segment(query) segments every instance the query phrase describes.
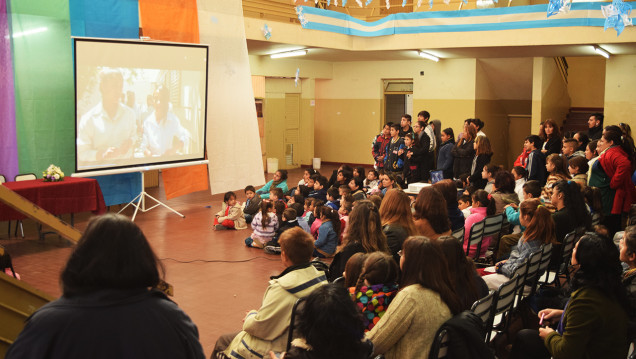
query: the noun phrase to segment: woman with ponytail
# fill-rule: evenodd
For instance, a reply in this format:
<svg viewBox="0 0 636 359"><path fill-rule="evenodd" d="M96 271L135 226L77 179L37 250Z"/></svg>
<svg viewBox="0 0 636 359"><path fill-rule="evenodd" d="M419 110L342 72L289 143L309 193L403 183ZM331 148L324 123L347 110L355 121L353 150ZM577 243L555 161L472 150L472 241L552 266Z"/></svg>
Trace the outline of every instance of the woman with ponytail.
<svg viewBox="0 0 636 359"><path fill-rule="evenodd" d="M550 212L538 199L530 199L520 203L520 212L519 221L526 229L517 244L517 248L512 251L509 259L497 263L495 267L497 274L491 274L483 277L489 288L495 290L504 282L511 278L517 268L533 253L539 250L541 246L555 241L555 225Z"/></svg>
<svg viewBox="0 0 636 359"><path fill-rule="evenodd" d="M617 126L606 126L603 135L597 145L597 151L602 154L599 156L598 163L608 178L610 191L604 191L604 202L612 201L611 209L608 213L604 213L604 217L603 224L607 226L610 232L610 236L621 229L621 222L623 213L628 213L632 203L636 202L636 190L631 180L631 176L634 170L635 163L634 156L634 148L630 141L624 141L621 129Z"/></svg>
<svg viewBox="0 0 636 359"><path fill-rule="evenodd" d="M496 204L494 198L484 190L481 189L474 192L472 196L472 208L470 208L471 215L466 218L465 223L464 248L465 253L468 246L471 228L474 224L483 220L487 216L494 215L496 210ZM483 238L480 253L476 256L477 245L471 246L469 254L469 257L480 257L484 255L487 250L490 243L491 237Z"/></svg>

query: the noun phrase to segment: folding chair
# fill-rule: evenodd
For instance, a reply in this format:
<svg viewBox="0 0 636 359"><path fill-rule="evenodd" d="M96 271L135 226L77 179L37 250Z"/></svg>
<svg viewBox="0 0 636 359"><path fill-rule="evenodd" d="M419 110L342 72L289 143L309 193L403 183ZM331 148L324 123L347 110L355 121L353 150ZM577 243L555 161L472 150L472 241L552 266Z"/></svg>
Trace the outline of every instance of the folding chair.
<svg viewBox="0 0 636 359"><path fill-rule="evenodd" d="M597 212L593 214L592 213L591 222L592 227L593 227L600 224L601 217L600 213Z"/></svg>
<svg viewBox="0 0 636 359"><path fill-rule="evenodd" d="M337 278L333 281L333 284L336 284L343 287L345 286L345 278L342 276L341 276Z"/></svg>
<svg viewBox="0 0 636 359"><path fill-rule="evenodd" d="M447 358L449 342L449 335L447 329L440 329L436 335L431 347L431 350L428 357L430 359L442 359Z"/></svg>
<svg viewBox="0 0 636 359"><path fill-rule="evenodd" d="M468 245L466 251L466 256L469 257L471 256L469 255L471 246L476 245L477 247L473 259L478 258L481 251L481 246L483 239L483 232L485 224L485 219L481 221L473 224L470 230L470 234L468 240Z"/></svg>
<svg viewBox="0 0 636 359"><path fill-rule="evenodd" d="M496 300L496 291L490 291L488 295L474 302L471 308L471 311L481 318L484 324L484 328L489 329L491 322L493 319L491 316L494 304Z"/></svg>
<svg viewBox="0 0 636 359"><path fill-rule="evenodd" d="M542 253L541 262L539 268L539 272L535 280L535 285L535 291L540 283L546 283L549 273L549 269L548 271L552 255L553 245L554 244L550 243L542 246ZM542 280L540 279L544 277L544 275L546 279Z"/></svg>
<svg viewBox="0 0 636 359"><path fill-rule="evenodd" d="M28 173L24 174L19 174L14 177L15 182L20 181L33 180L38 179L36 175L32 173ZM20 229L21 237L24 238L24 232L22 220L18 220L17 222L16 220L16 226L14 234L14 236L17 236L18 226Z"/></svg>
<svg viewBox="0 0 636 359"><path fill-rule="evenodd" d="M492 237L492 240L489 245L489 250L485 253L485 258L487 258L487 262L493 263L494 250L491 250L491 248L496 249L498 245L499 240L501 236L501 232L504 222L505 217L503 213L486 217L484 220L485 222L483 233L483 238Z"/></svg>
<svg viewBox="0 0 636 359"><path fill-rule="evenodd" d="M465 233L465 227L462 226L462 227L456 230L451 233L451 236L457 239L461 242L463 242L464 237Z"/></svg>
<svg viewBox="0 0 636 359"><path fill-rule="evenodd" d="M297 318L296 317L297 313L300 309L299 307L303 305L306 299L307 298L304 297L297 299L292 309L289 328L286 352L289 352L291 348L291 344L294 337L294 331L296 326L296 322Z"/></svg>
<svg viewBox="0 0 636 359"><path fill-rule="evenodd" d="M519 290L518 294L517 305L524 297L528 297L534 293L534 287L540 268L543 251L541 248L530 255L527 261L527 268L524 280L519 286Z"/></svg>
<svg viewBox="0 0 636 359"><path fill-rule="evenodd" d="M548 272L546 275L545 284L553 284L557 287L561 287L561 284L559 278L563 278L568 282L570 273L569 271L569 267L573 250L577 236L577 232L574 231L567 234L564 239L562 246L562 253L559 260L556 271L554 271L554 278L550 281L550 274L553 272Z"/></svg>
<svg viewBox="0 0 636 359"><path fill-rule="evenodd" d="M496 298L495 302L493 306L491 315L492 319L490 326L487 326L486 344L490 341L491 333L495 326L494 321L497 315L501 315L499 323L503 325L499 330L504 331L507 327L507 325L509 314L514 304L517 284L520 280L519 275L515 275L512 279L500 285L495 294Z"/></svg>

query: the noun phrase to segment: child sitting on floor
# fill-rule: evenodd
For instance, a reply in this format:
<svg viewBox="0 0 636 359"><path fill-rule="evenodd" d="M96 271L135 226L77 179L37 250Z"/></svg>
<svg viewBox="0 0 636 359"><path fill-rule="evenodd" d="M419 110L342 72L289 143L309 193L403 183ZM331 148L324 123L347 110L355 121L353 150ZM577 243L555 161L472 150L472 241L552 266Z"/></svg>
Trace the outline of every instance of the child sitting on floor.
<svg viewBox="0 0 636 359"><path fill-rule="evenodd" d="M313 222L314 218L313 214L314 208L315 199L313 198L306 198L304 204L304 213L301 215L310 226Z"/></svg>
<svg viewBox="0 0 636 359"><path fill-rule="evenodd" d="M326 206L321 207L320 216L321 224L319 228L317 238L314 244L315 246L314 256L320 258L333 257L337 248L340 229L340 223L338 213L331 208Z"/></svg>
<svg viewBox="0 0 636 359"><path fill-rule="evenodd" d="M310 229L311 235L315 238L313 239L317 239L318 235L318 231L322 223L321 215L322 211L322 207L324 206L324 202L322 201L316 201L314 204L314 208L312 216L315 217L313 221L310 225Z"/></svg>
<svg viewBox="0 0 636 359"><path fill-rule="evenodd" d="M273 239L266 244L264 248L264 252L268 254L280 254L280 246L278 242L278 238L287 230L294 227L300 227L296 215L296 211L292 208L288 208L283 211L282 217L282 221Z"/></svg>
<svg viewBox="0 0 636 359"><path fill-rule="evenodd" d="M337 211L339 208L339 196L338 191L339 190L334 187L332 187L327 190L327 201L325 205L328 206Z"/></svg>
<svg viewBox="0 0 636 359"><path fill-rule="evenodd" d="M240 204L236 200L235 192L225 192L222 210L215 215L214 222L214 230L237 229L243 229L247 228L245 218Z"/></svg>
<svg viewBox="0 0 636 359"><path fill-rule="evenodd" d="M274 212L274 206L273 202L263 201L259 212L255 215L251 224L253 231L252 235L245 240L246 246L250 247L263 248L265 244L273 238L279 225L278 219Z"/></svg>
<svg viewBox="0 0 636 359"><path fill-rule="evenodd" d="M249 185L244 189L247 199L244 205L243 210L244 216L247 224L250 224L254 215L257 213L260 208L261 201L262 201L261 197L257 194L254 186Z"/></svg>

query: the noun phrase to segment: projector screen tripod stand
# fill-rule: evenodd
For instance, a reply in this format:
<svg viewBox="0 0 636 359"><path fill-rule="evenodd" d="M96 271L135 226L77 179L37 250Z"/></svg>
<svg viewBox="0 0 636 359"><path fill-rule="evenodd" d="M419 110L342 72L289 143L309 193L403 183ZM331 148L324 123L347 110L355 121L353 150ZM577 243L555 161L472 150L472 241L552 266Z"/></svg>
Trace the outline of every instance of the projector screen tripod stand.
<svg viewBox="0 0 636 359"><path fill-rule="evenodd" d="M131 220L134 221L139 210L143 213L147 212L159 206L162 206L183 218L185 218L185 216L164 203L153 197L145 191L144 182L144 173L140 171L141 177L141 190L139 194L134 199L121 209L118 213L123 212L127 207L132 205L135 209L134 213ZM146 208L145 202L147 197L148 198L156 202L152 207Z"/></svg>

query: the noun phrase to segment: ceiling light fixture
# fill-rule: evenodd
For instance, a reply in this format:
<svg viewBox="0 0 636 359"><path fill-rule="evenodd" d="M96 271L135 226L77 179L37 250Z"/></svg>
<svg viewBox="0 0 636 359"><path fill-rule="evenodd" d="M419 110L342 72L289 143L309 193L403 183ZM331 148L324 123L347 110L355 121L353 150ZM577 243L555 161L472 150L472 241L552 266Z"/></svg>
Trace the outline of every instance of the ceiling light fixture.
<svg viewBox="0 0 636 359"><path fill-rule="evenodd" d="M290 57L299 56L303 56L307 54L308 50L304 49L306 50L297 50L293 51L283 52L272 54L269 56L273 59L278 58Z"/></svg>
<svg viewBox="0 0 636 359"><path fill-rule="evenodd" d="M603 49L597 46L594 46L594 50L597 54L606 58L607 59L609 59L610 55L610 53Z"/></svg>
<svg viewBox="0 0 636 359"><path fill-rule="evenodd" d="M427 59L437 62L441 59L440 58L431 54L425 52L419 51L418 52L419 56L420 56Z"/></svg>

